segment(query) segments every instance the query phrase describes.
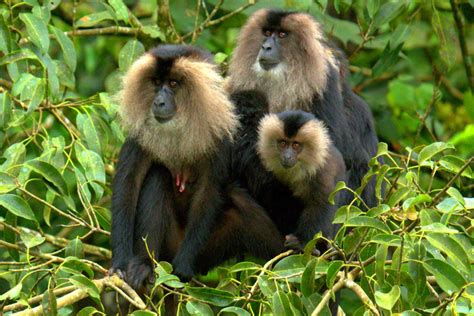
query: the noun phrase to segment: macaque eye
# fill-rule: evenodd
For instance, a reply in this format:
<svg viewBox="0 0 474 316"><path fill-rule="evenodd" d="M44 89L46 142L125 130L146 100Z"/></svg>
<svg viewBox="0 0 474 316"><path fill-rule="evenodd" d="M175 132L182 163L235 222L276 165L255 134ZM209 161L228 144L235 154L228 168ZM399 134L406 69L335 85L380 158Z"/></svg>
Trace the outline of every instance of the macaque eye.
<svg viewBox="0 0 474 316"><path fill-rule="evenodd" d="M272 35L272 31L270 30L264 30L264 36L269 37Z"/></svg>
<svg viewBox="0 0 474 316"><path fill-rule="evenodd" d="M294 142L292 145L293 150L297 151L298 152L299 152L301 148L301 144L297 142Z"/></svg>
<svg viewBox="0 0 474 316"><path fill-rule="evenodd" d="M278 143L279 148L283 149L287 147L287 142L284 140L279 140Z"/></svg>
<svg viewBox="0 0 474 316"><path fill-rule="evenodd" d="M179 83L175 80L169 80L169 86L173 88L177 86L178 84Z"/></svg>
<svg viewBox="0 0 474 316"><path fill-rule="evenodd" d="M159 85L160 87L161 83L160 79L156 79L155 77L154 82L158 87Z"/></svg>
<svg viewBox="0 0 474 316"><path fill-rule="evenodd" d="M281 31L278 33L278 37L280 38L284 38L287 37L288 33L286 32Z"/></svg>

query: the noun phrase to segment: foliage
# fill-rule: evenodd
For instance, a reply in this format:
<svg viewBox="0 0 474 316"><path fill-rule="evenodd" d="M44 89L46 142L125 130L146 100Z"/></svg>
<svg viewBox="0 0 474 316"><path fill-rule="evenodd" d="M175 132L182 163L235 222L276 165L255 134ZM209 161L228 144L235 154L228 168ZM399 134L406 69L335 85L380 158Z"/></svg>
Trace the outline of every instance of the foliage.
<svg viewBox="0 0 474 316"><path fill-rule="evenodd" d="M74 302L85 297L91 298L78 315L98 313L115 300L101 302L100 295L108 289L127 297L140 309L146 304L150 311L135 311L133 315L150 315L160 311L167 296L177 295L179 314L207 314L220 313L242 315L266 313L280 315L329 313L325 305L337 291L341 293L341 306L347 314L466 314L473 313L474 288L472 274L473 200L474 104L472 71L468 52L473 50L473 1L331 1L210 1L121 0L79 1L6 0L0 4L0 183L0 297L4 313L17 312L29 305L48 314L76 314L83 306ZM137 56L158 42L187 42L203 46L213 51L224 70L241 26L252 12L263 7L279 7L307 11L321 21L328 36L346 50L350 61L351 84L372 106L381 140L378 155L386 159L383 166L373 159L368 177L376 177L379 206L362 213L359 199L339 209L335 221L342 225L330 251L317 258L310 255L311 247L320 236L307 246L304 254L284 253L263 265L250 261L230 263L191 283L182 283L172 272L172 267L166 262L157 263L155 280L151 293L154 298L143 301L120 279L104 277L111 255L109 248L111 182L119 148L125 138L117 120L114 94L120 85L120 77ZM337 190L348 190L341 182Z"/></svg>

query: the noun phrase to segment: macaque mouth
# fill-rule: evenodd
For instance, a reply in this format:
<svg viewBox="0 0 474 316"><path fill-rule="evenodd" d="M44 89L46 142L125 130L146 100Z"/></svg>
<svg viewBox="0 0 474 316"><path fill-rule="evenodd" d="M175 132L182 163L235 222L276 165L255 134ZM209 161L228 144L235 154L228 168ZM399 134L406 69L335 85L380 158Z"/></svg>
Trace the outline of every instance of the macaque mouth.
<svg viewBox="0 0 474 316"><path fill-rule="evenodd" d="M262 68L263 69L267 71L272 69L276 67L279 63L279 62L273 59L264 58L260 58L259 61L259 63Z"/></svg>
<svg viewBox="0 0 474 316"><path fill-rule="evenodd" d="M286 169L290 169L296 165L296 162L287 160L280 160L281 165Z"/></svg>
<svg viewBox="0 0 474 316"><path fill-rule="evenodd" d="M161 124L165 123L171 120L174 116L174 114L166 116L160 116L156 115L154 116L157 122Z"/></svg>

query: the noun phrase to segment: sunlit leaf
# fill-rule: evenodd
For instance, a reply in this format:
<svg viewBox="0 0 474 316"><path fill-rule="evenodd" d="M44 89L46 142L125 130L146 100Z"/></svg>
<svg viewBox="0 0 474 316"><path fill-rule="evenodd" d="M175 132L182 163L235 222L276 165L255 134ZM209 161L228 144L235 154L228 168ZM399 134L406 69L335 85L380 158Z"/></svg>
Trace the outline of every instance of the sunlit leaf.
<svg viewBox="0 0 474 316"><path fill-rule="evenodd" d="M84 276L79 274L73 276L69 278L69 281L74 285L81 289L85 290L91 297L98 299L100 299L100 292L96 285L90 280Z"/></svg>
<svg viewBox="0 0 474 316"><path fill-rule="evenodd" d="M357 216L359 217L354 217L349 219L345 224L345 226L352 227L369 227L374 228L383 232L387 233L391 232L389 228L386 224L382 222L377 219L365 216Z"/></svg>
<svg viewBox="0 0 474 316"><path fill-rule="evenodd" d="M16 185L15 180L13 177L6 173L2 172L0 172L0 194L2 194L10 192L16 188Z"/></svg>
<svg viewBox="0 0 474 316"><path fill-rule="evenodd" d="M430 159L437 154L442 152L445 150L454 148L454 146L450 144L442 142L435 142L423 148L420 152L418 157L418 161L420 164L429 159Z"/></svg>
<svg viewBox="0 0 474 316"><path fill-rule="evenodd" d="M18 297L21 291L22 287L22 283L19 283L13 287L6 292L1 295L0 296L0 301L5 301L9 299L14 299Z"/></svg>
<svg viewBox="0 0 474 316"><path fill-rule="evenodd" d="M380 291L376 291L375 294L375 298L377 305L378 305L383 308L388 310L392 310L393 307L398 300L400 296L400 287L396 285L392 287L392 288L389 293L384 293Z"/></svg>

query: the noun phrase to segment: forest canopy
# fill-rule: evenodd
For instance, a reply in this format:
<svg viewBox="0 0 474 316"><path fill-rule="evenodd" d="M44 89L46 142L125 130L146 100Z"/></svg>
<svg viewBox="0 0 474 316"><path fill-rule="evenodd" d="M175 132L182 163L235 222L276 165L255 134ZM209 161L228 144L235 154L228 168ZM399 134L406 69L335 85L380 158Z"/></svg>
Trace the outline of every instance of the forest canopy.
<svg viewBox="0 0 474 316"><path fill-rule="evenodd" d="M134 315L156 315L163 311L166 297L175 295L179 315L233 314L238 315L329 315L327 304L340 292L340 306L347 315L455 315L474 314L473 244L474 176L473 170L474 142L474 0L397 1L393 0L287 0L283 1L169 0L4 0L0 7L0 314L92 315L113 311L118 300L129 300ZM307 12L320 23L328 39L344 51L349 62L351 88L368 103L374 115L379 142L377 155L370 163L370 169L352 203L338 209L334 222L342 226L331 244L332 250L317 257L310 252L321 235L317 234L301 255L288 251L267 262L246 258L236 259L188 282L179 281L168 262L156 262L155 279L148 294L141 297L119 278L106 276L110 265L111 187L120 148L127 134L120 124L117 113L121 78L133 62L147 50L161 43L186 43L209 49L225 76L240 28L256 10L269 7ZM377 206L365 212L359 194L371 177L376 179ZM350 190L343 182L334 191Z"/></svg>

